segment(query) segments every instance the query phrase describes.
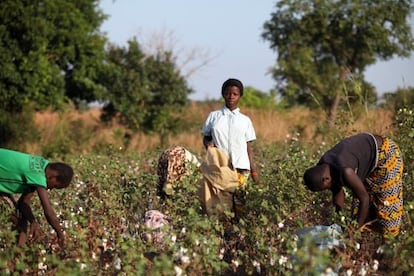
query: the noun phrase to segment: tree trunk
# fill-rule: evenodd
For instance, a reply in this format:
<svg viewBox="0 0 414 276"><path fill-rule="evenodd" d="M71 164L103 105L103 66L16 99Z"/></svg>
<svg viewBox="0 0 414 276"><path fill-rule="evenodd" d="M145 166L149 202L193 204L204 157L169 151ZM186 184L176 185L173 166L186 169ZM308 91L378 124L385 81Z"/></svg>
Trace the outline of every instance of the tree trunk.
<svg viewBox="0 0 414 276"><path fill-rule="evenodd" d="M332 102L328 116L327 121L328 119L328 127L331 128L334 126L338 112L338 110L341 98L341 93L338 91L335 96L334 100ZM350 68L346 67L347 66L344 66L340 67L340 75L339 73L340 82L343 83L350 72Z"/></svg>
<svg viewBox="0 0 414 276"><path fill-rule="evenodd" d="M337 115L340 101L340 95L341 94L337 93L331 105L328 116L327 121L328 119L328 127L331 128L333 127L336 120Z"/></svg>

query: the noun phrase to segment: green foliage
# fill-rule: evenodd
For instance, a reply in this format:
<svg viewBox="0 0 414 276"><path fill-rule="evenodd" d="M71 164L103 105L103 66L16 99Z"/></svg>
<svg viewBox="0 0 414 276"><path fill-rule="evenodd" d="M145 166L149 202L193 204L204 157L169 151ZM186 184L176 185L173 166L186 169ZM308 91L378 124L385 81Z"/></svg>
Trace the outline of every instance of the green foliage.
<svg viewBox="0 0 414 276"><path fill-rule="evenodd" d="M15 232L10 230L12 225L0 204L0 274L32 274L145 275L168 275L181 273L185 275L300 275L304 274L315 275L336 273L340 275L359 274L390 274L401 275L413 270L414 260L412 253L414 248L414 207L412 183L413 179L414 119L412 109L402 109L396 116L396 131L393 138L399 143L405 159L405 213L402 233L398 238L388 240L375 255L377 235L373 232L359 232L349 217L350 202L346 201L344 213L338 214L333 212L330 193L310 193L303 184L302 176L306 168L315 164L320 156L337 141L336 132L319 144L306 144L299 133L289 136L284 143L254 148L260 180L256 185L250 181L244 194L245 204L237 220L208 217L201 213L197 192L197 182L201 176L196 170L180 182L174 195L164 201L157 197L157 163L160 151L139 152L126 152L118 147L103 148L97 153L67 155L65 161L72 165L76 172L74 180L68 189L50 191L51 200L67 234L67 249L59 251L54 233L46 222L37 197L33 198L33 210L46 235L41 242L20 248L15 247ZM320 250L310 238L299 244L295 234L297 230L314 225L328 225L333 223L341 225L344 232L342 238L344 245L336 247L332 250ZM169 217L171 227L162 228L166 234L164 242L158 244L141 238L146 229L142 223L146 210L157 209Z"/></svg>
<svg viewBox="0 0 414 276"><path fill-rule="evenodd" d="M354 1L343 1L285 0L276 2L276 8L269 20L265 22L262 36L270 43L270 47L278 53L277 63L273 71L273 75L277 83L282 99L290 104L309 104L316 103L320 106L329 110L335 109L338 104L338 97L352 100L359 92L355 87L353 82L347 81L349 76L360 79L359 83L365 98L371 102L375 99L372 87L364 81L363 74L368 65L375 63L377 59L387 60L395 56L408 57L414 48L414 40L408 20L413 7L412 1L379 1L375 2L362 0ZM345 85L346 97L341 95Z"/></svg>
<svg viewBox="0 0 414 276"><path fill-rule="evenodd" d="M102 60L105 40L97 31L105 17L97 7L97 0L65 1L17 1L7 0L0 3L0 34L1 38L0 49L1 76L0 81L0 110L7 111L20 112L24 106L31 102L36 102L36 109L44 109L50 106L60 108L68 98L75 99L75 98L91 100L99 86L96 82L96 72Z"/></svg>
<svg viewBox="0 0 414 276"><path fill-rule="evenodd" d="M97 75L103 60L105 39L97 31L105 17L97 7L98 0L65 1L61 0L33 1L20 1L6 0L0 2L0 113L0 139L2 146L12 147L37 138L37 134L32 123L33 112L27 109L43 110L50 107L54 109L63 109L70 99L77 103L81 100L91 101L95 99L95 93L103 88L97 81Z"/></svg>
<svg viewBox="0 0 414 276"><path fill-rule="evenodd" d="M406 88L400 88L393 92L384 93L383 97L384 101L385 102L381 105L397 112L400 109L412 107L414 106L414 87L408 87Z"/></svg>
<svg viewBox="0 0 414 276"><path fill-rule="evenodd" d="M413 107L409 108L403 108L398 110L395 116L395 129L397 130L394 138L398 144L399 144L404 157L405 182L406 183L413 183L414 179L414 111ZM413 185L407 185L407 189L413 190Z"/></svg>
<svg viewBox="0 0 414 276"><path fill-rule="evenodd" d="M183 122L180 115L181 110L188 102L188 96L192 91L188 86L186 80L181 74L169 52L159 53L154 56L147 56L143 53L139 44L136 40L130 40L127 48L120 47L112 45L108 50L108 64L105 69L106 70L101 79L107 89L107 91L100 96L101 100L105 103L103 120L109 120L116 116L122 124L135 131L140 130L149 133L156 133L160 136L161 144L167 144L168 136L177 132L183 129Z"/></svg>
<svg viewBox="0 0 414 276"><path fill-rule="evenodd" d="M145 67L145 56L136 40L132 40L128 42L128 47L119 47L114 45L110 45L107 51L108 64L104 68L104 70L100 80L107 89L99 96L100 101L105 102L103 120L108 121L115 116L119 116L119 121L123 124L134 130L138 130L144 119L146 111L145 107L151 97L148 80L146 76Z"/></svg>
<svg viewBox="0 0 414 276"><path fill-rule="evenodd" d="M414 247L414 240L412 234L414 230L413 222L414 220L414 199L413 201L414 188L412 184L414 180L414 112L412 104L410 107L397 109L395 116L394 127L396 130L393 139L398 143L403 154L404 162L404 205L405 233L398 238L398 240L387 244L387 245L384 249L384 258L390 258L390 260L387 264L390 270L398 272L403 271L412 271L414 268L414 261L412 257L412 251ZM403 261L393 261L393 256L398 256L398 259Z"/></svg>
<svg viewBox="0 0 414 276"><path fill-rule="evenodd" d="M150 85L151 97L147 106L147 112L144 121L143 128L148 132L154 132L159 134L161 139L161 145L166 148L168 140L168 135L178 133L184 129L184 122L181 118L180 114L184 106L189 103L188 96L193 91L189 88L185 78L181 74L173 59L172 53L167 52L163 53L159 53L155 56L148 57L145 62L145 67Z"/></svg>
<svg viewBox="0 0 414 276"><path fill-rule="evenodd" d="M239 105L242 107L246 107L258 109L275 109L277 105L276 100L276 92L271 90L270 94L266 93L263 92L252 87L245 87L244 89L243 98Z"/></svg>

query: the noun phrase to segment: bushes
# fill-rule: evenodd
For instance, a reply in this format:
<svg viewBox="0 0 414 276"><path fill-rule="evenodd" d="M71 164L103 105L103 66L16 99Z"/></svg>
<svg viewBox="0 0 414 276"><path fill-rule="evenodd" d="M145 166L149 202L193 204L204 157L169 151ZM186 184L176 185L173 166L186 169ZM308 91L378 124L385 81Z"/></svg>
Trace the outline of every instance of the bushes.
<svg viewBox="0 0 414 276"><path fill-rule="evenodd" d="M37 130L34 124L33 119L34 110L29 106L25 107L23 112L12 112L4 111L0 113L0 147L4 147L19 150L26 150L21 146L28 142L36 141L38 138L40 133Z"/></svg>
<svg viewBox="0 0 414 276"><path fill-rule="evenodd" d="M223 275L242 274L265 274L269 275L337 272L344 273L390 273L399 275L413 270L414 260L412 253L414 249L414 206L412 185L413 177L412 151L414 147L412 138L413 116L411 110L405 109L397 114L394 138L400 145L405 157L405 216L402 234L398 238L383 245L381 254L376 254L377 236L373 233L355 231L355 224L348 219L348 209L344 210L343 216L333 213L330 193L309 193L302 183L302 172L315 163L321 154L331 145L324 142L309 144L299 135L293 135L287 141L254 149L261 179L259 184L248 183L244 213L236 224L203 215L196 194L196 184L200 175L196 173L184 179L174 196L162 202L156 195L157 189L156 163L160 151L129 152L117 147L106 147L97 153L90 153L83 155L66 155L66 161L74 167L76 172L75 179L68 189L51 192L51 198L67 233L67 248L59 253L54 234L45 220L37 198L32 199L35 213L45 232L44 242L20 248L15 247L14 236L6 217L0 214L0 269L1 273L54 274L151 274L155 275L184 274L190 275L203 274ZM345 247L321 251L309 241L305 246L300 246L294 234L298 229L317 224L329 225L335 222L342 225ZM168 234L163 244L145 243L141 238L144 212L151 209L158 209L170 217L172 228L166 230Z"/></svg>

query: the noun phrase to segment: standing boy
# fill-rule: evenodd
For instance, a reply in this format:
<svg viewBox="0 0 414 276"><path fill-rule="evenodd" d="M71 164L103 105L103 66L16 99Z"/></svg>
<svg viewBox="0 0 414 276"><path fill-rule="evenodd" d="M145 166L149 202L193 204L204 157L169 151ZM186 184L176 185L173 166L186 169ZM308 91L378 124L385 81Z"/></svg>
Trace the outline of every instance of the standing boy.
<svg viewBox="0 0 414 276"><path fill-rule="evenodd" d="M239 186L246 184L247 177L250 175L254 182L259 182L259 177L255 167L251 144L256 138L254 127L249 117L241 113L238 104L242 97L244 88L242 82L237 79L231 78L222 83L221 94L225 102L224 107L219 110L213 111L209 114L202 128L203 143L206 148L211 147L215 147L227 154L232 169L236 170L239 182ZM237 198L234 198L236 207L237 210Z"/></svg>

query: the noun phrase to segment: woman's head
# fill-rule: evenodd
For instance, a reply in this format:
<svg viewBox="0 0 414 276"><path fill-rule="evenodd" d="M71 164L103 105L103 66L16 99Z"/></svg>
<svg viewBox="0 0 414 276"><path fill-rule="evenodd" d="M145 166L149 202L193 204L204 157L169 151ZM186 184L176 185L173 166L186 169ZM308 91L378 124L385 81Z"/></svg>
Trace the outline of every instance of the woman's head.
<svg viewBox="0 0 414 276"><path fill-rule="evenodd" d="M320 191L324 190L329 189L332 187L332 180L330 172L330 169L328 164L322 164L310 168L305 171L303 179L306 186L312 191Z"/></svg>

